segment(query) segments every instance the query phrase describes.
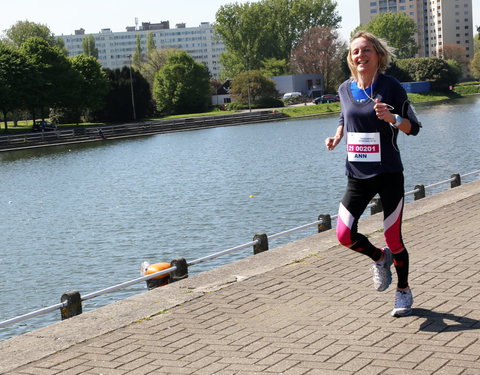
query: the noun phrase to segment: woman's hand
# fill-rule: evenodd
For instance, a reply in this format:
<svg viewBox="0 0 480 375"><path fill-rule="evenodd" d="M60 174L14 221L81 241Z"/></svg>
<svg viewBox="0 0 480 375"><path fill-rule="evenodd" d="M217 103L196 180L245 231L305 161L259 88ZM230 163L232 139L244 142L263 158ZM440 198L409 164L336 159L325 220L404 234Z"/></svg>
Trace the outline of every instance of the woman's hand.
<svg viewBox="0 0 480 375"><path fill-rule="evenodd" d="M394 123L395 119L394 115L390 112L389 105L385 103L380 102L380 100L375 98L375 102L374 109L378 118L389 123Z"/></svg>
<svg viewBox="0 0 480 375"><path fill-rule="evenodd" d="M325 144L327 149L329 150L333 150L340 142L342 137L340 136L337 136L333 137L329 137L325 139Z"/></svg>

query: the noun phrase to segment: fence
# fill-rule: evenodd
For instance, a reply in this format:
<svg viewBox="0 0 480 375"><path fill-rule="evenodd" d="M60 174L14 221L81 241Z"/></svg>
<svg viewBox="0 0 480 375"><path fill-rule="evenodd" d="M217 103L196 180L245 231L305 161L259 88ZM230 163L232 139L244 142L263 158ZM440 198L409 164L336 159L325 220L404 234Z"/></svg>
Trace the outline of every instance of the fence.
<svg viewBox="0 0 480 375"><path fill-rule="evenodd" d="M62 295L60 303L44 308L0 322L0 328L60 309L62 320L78 315L82 313L82 301L86 301L101 295L129 287L138 283L165 275L169 275L170 282L174 282L188 277L188 267L198 264L247 248L252 247L255 255L269 249L269 241L283 236L309 228L317 227L318 232L323 232L332 228L332 220L337 218L337 215L321 214L316 221L310 223L268 236L264 233L256 234L251 242L240 245L188 262L183 258L179 258L172 261L167 269L131 280L82 296L78 291L71 291ZM416 185L413 190L405 193L405 196L413 195L415 200L424 198L426 190L446 184L450 183L450 187L454 188L461 185L462 179L480 174L480 169L463 175L457 174L453 174L449 179L426 186L422 185ZM382 211L381 204L378 199L374 199L367 207L371 209L371 215Z"/></svg>
<svg viewBox="0 0 480 375"><path fill-rule="evenodd" d="M203 129L215 127L236 125L240 124L265 122L284 117L280 112L265 111L250 112L224 115L204 116L131 123L115 125L93 126L83 126L68 130L54 131L48 131L0 136L0 149L25 148L70 143L77 143L88 142L106 139L111 139L144 135L149 135L161 133Z"/></svg>

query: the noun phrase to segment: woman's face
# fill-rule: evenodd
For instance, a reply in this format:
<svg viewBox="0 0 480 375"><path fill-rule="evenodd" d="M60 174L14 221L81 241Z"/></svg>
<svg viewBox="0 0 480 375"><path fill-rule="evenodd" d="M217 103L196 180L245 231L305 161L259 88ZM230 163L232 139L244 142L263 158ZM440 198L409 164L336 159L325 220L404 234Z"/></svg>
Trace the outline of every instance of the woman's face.
<svg viewBox="0 0 480 375"><path fill-rule="evenodd" d="M353 64L359 74L375 74L378 68L379 57L372 43L363 37L360 37L355 39L351 42L350 49L351 56Z"/></svg>

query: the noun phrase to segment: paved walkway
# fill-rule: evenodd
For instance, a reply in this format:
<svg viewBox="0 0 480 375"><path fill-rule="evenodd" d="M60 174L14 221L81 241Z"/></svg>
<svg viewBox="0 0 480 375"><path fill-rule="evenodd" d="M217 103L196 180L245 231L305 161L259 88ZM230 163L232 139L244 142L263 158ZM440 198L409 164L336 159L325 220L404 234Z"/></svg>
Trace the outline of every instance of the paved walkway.
<svg viewBox="0 0 480 375"><path fill-rule="evenodd" d="M415 298L414 313L409 317L396 319L390 316L394 295L394 287L382 293L373 291L369 260L337 245L333 231L325 232L167 286L0 343L0 373L11 374L253 374L345 374L472 375L480 372L480 180L407 204L405 213L404 234L411 259L411 283ZM381 215L363 219L359 227L378 245L382 245Z"/></svg>

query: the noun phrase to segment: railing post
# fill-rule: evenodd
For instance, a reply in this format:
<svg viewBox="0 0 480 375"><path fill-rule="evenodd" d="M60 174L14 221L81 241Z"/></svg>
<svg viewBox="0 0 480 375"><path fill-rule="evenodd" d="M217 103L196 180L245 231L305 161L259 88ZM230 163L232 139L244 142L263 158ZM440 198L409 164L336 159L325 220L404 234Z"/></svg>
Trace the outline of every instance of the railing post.
<svg viewBox="0 0 480 375"><path fill-rule="evenodd" d="M425 189L424 185L420 184L419 185L415 185L414 189L417 190L419 190L414 193L414 200L418 200L424 198L425 198Z"/></svg>
<svg viewBox="0 0 480 375"><path fill-rule="evenodd" d="M259 241L253 247L253 251L255 255L268 250L269 249L268 238L267 234L265 233L258 233L254 235L253 240L255 241Z"/></svg>
<svg viewBox="0 0 480 375"><path fill-rule="evenodd" d="M171 267L176 267L176 270L175 270L171 272L170 271L169 282L175 282L183 279L188 278L188 266L186 260L183 258L178 258L171 261Z"/></svg>
<svg viewBox="0 0 480 375"><path fill-rule="evenodd" d="M453 178L452 182L451 180L451 188L457 187L461 185L461 179L460 174L453 174L452 173L451 178Z"/></svg>
<svg viewBox="0 0 480 375"><path fill-rule="evenodd" d="M66 306L61 308L61 319L64 320L82 314L82 305L80 293L77 291L71 291L64 293L61 297L61 302L67 302Z"/></svg>
<svg viewBox="0 0 480 375"><path fill-rule="evenodd" d="M322 214L318 216L318 219L320 222L317 227L318 229L318 233L332 229L331 218L332 217L328 214Z"/></svg>
<svg viewBox="0 0 480 375"><path fill-rule="evenodd" d="M383 211L383 207L380 198L374 198L373 200L372 198L372 203L374 203L374 204L371 208L371 215L373 215L375 214Z"/></svg>

